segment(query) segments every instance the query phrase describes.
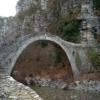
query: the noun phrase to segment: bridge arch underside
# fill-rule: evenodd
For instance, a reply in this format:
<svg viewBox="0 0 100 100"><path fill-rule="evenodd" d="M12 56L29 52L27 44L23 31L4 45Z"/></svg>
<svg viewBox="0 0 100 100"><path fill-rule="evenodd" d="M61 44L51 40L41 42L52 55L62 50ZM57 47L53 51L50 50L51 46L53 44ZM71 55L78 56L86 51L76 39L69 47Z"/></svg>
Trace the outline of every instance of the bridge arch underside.
<svg viewBox="0 0 100 100"><path fill-rule="evenodd" d="M49 79L50 78L52 80L59 80L59 79L64 81L71 82L73 81L73 72L72 67L71 65L68 57L65 50L61 47L62 46L53 41L47 40L35 40L37 41L30 42L30 43L26 45L28 46L23 47L22 52L21 50L19 54L16 58L16 60L12 68L11 72L11 76L16 79L16 80L21 82L25 82L26 77L30 77L39 78Z"/></svg>

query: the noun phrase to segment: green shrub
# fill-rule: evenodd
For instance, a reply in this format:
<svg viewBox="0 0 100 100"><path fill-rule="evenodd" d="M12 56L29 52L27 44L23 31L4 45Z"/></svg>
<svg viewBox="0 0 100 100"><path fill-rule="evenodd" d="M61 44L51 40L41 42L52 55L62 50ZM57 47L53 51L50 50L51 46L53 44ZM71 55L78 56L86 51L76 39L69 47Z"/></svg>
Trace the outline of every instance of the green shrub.
<svg viewBox="0 0 100 100"><path fill-rule="evenodd" d="M100 0L93 0L94 6L97 10L100 10Z"/></svg>
<svg viewBox="0 0 100 100"><path fill-rule="evenodd" d="M62 30L61 28L63 35L62 33L62 38L68 41L73 42L79 42L80 40L80 30L79 29L81 22L77 20L73 20L69 22L65 22L63 26L62 25Z"/></svg>

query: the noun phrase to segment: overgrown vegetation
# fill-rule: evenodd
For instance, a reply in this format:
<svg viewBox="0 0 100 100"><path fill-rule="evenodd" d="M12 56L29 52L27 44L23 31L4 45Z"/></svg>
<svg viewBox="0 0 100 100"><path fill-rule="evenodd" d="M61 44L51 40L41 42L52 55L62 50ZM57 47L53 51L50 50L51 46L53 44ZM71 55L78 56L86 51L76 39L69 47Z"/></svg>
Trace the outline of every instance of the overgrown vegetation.
<svg viewBox="0 0 100 100"><path fill-rule="evenodd" d="M61 37L66 40L72 42L79 42L80 40L80 32L79 28L80 26L80 21L76 20L73 20L69 22L65 22L61 29L62 33L63 33Z"/></svg>
<svg viewBox="0 0 100 100"><path fill-rule="evenodd" d="M90 49L92 50L89 50L88 55L91 62L95 70L100 70L100 52L98 52L94 49Z"/></svg>
<svg viewBox="0 0 100 100"><path fill-rule="evenodd" d="M93 0L93 2L95 10L95 14L98 16L100 16L100 0Z"/></svg>
<svg viewBox="0 0 100 100"><path fill-rule="evenodd" d="M69 13L63 16L61 16L58 12L57 17L58 15L57 19L53 20L49 25L48 27L48 31L52 33L56 33L56 35L58 35L64 39L64 40L72 42L77 42L75 43L80 42L80 32L79 27L80 29L81 21L79 20L77 20L77 15L78 17L80 13L80 9L76 8L77 9L72 9L67 12Z"/></svg>
<svg viewBox="0 0 100 100"><path fill-rule="evenodd" d="M67 21L63 19L60 20L60 21L56 23L57 22L53 22L51 26L50 28L49 26L49 31L52 30L52 31L50 32L55 33L64 39L64 40L72 42L77 42L75 43L80 42L80 29L81 21L77 20L73 20ZM54 28L54 32L53 30Z"/></svg>
<svg viewBox="0 0 100 100"><path fill-rule="evenodd" d="M48 11L49 11L52 18L48 19L49 24L48 27L47 31L51 33L53 33L60 36L61 37L65 40L68 41L72 42L76 42L76 43L80 42L80 29L79 31L81 21L77 20L77 17L80 13L80 8L76 7L76 8L69 9L67 14L66 14L62 16L62 6L65 1L66 0L60 1L62 0L49 0L48 3ZM39 5L38 7L33 3L31 4L30 5L29 9L25 10L25 12L22 8L22 12L19 12L18 17L18 18L22 23L25 18L25 16L29 16L33 15L33 18L35 14L37 9L40 9ZM20 7L21 5L23 1L24 0L21 0L18 4ZM29 25L26 25L32 27L30 26L32 24L28 23ZM27 30L30 31L32 30Z"/></svg>
<svg viewBox="0 0 100 100"><path fill-rule="evenodd" d="M94 6L97 10L100 10L100 0L93 0Z"/></svg>
<svg viewBox="0 0 100 100"><path fill-rule="evenodd" d="M74 42L80 42L80 32L79 27L80 29L81 21L76 19L78 18L77 17L80 12L79 9L76 9L72 10L74 11L70 10L68 15L64 18L63 17L63 22L60 27L60 30L62 34L61 35L62 38L67 41Z"/></svg>

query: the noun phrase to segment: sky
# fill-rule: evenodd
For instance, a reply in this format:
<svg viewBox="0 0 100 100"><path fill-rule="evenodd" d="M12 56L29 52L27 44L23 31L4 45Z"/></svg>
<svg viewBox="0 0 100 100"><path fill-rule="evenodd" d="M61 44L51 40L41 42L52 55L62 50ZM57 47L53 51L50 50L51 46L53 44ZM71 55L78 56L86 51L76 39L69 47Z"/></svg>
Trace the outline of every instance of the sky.
<svg viewBox="0 0 100 100"><path fill-rule="evenodd" d="M6 17L13 16L16 14L16 5L18 0L0 0L0 16Z"/></svg>

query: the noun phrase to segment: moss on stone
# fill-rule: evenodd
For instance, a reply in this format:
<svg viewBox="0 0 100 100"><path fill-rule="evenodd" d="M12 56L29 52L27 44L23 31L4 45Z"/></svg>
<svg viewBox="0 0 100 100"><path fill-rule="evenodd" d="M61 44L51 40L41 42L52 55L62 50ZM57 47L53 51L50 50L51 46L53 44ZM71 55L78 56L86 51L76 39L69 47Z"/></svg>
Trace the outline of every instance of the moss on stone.
<svg viewBox="0 0 100 100"><path fill-rule="evenodd" d="M98 52L94 49L92 49L88 51L88 56L95 70L100 70L100 52Z"/></svg>

